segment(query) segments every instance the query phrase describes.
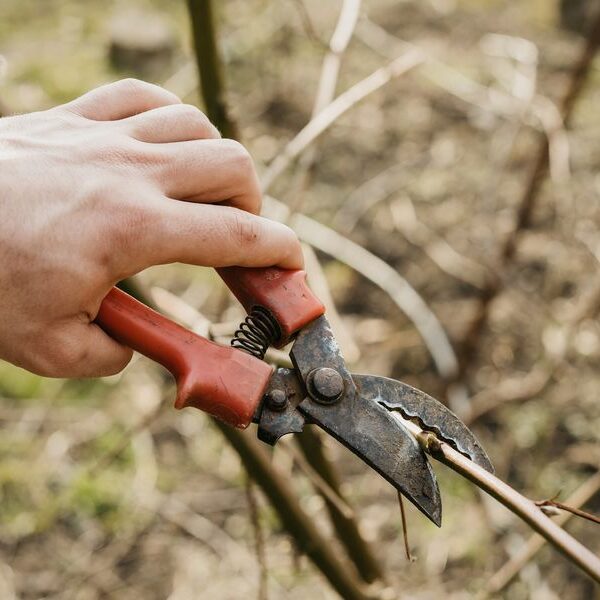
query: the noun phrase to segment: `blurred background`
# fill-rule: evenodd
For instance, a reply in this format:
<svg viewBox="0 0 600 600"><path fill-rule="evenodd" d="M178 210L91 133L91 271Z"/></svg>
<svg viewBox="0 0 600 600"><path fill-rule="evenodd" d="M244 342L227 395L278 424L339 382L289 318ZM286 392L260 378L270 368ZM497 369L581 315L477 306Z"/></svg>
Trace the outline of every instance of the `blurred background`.
<svg viewBox="0 0 600 600"><path fill-rule="evenodd" d="M593 58L599 32L596 1L559 0L377 0L322 2L315 0L227 0L212 3L230 120L257 163L266 191L265 214L291 223L305 243L312 288L326 301L351 369L399 378L447 402L481 437L501 478L533 500L556 497L591 512L600 512L600 325L598 318L600 291L600 63ZM136 358L121 375L102 380L68 381L43 379L0 362L0 599L53 599L338 598L329 574L304 555L307 542L288 534L280 512L249 477L231 443L203 413L172 410L174 389L162 370L145 358ZM334 557L368 597L438 598L583 599L598 597L590 581L553 550L535 542L527 525L442 465L434 464L444 501L444 525L440 531L407 504L407 532L413 560L406 557L397 494L386 482L330 439L284 440L272 451L258 446L253 425L243 436L247 447L266 456L276 478L290 490ZM1 0L0 5L0 109L5 115L49 108L110 80L132 76L156 82L202 107L189 7L183 0ZM225 344L244 314L212 271L171 264L144 272L134 282L137 292L171 317ZM565 527L596 553L600 551L598 526L573 517ZM188 2L196 16L196 42L203 32L206 2ZM319 446L324 463L309 468L311 444ZM435 335L422 336L432 318L440 323ZM273 353L271 360L285 365L285 356Z"/></svg>

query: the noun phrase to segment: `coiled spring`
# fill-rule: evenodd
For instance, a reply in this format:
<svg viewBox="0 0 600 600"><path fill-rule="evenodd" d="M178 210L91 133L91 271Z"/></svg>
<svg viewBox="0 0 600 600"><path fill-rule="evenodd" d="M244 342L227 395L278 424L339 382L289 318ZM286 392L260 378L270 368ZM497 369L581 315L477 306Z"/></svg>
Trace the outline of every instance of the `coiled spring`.
<svg viewBox="0 0 600 600"><path fill-rule="evenodd" d="M231 342L232 346L260 359L264 358L267 349L278 340L281 334L279 326L271 314L266 309L256 306L240 325Z"/></svg>

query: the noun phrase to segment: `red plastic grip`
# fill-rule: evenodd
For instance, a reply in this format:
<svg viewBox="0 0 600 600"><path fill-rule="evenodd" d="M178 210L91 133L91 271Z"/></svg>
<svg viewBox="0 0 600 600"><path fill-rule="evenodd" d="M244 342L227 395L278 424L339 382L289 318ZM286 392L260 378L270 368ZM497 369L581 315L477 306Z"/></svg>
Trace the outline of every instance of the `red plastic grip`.
<svg viewBox="0 0 600 600"><path fill-rule="evenodd" d="M272 372L268 364L235 348L220 346L188 330L149 308L117 288L113 288L102 302L96 321L114 339L161 364L171 372L177 381L177 395L175 407L179 409L188 406L196 407L233 426L244 428L249 425L266 388Z"/></svg>
<svg viewBox="0 0 600 600"><path fill-rule="evenodd" d="M309 288L306 282L306 273L302 270L285 270L277 267L259 268L225 267L216 270L232 292L244 307L249 314L255 306L260 306L268 310L276 319L282 332L282 336L278 344L280 348L299 330L325 312L325 307Z"/></svg>

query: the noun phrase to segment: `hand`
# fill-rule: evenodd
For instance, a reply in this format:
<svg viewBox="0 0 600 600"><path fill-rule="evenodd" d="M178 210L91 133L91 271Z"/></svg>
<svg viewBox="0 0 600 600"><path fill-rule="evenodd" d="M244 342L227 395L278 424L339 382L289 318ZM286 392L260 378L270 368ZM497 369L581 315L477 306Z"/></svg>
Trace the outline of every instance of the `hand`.
<svg viewBox="0 0 600 600"><path fill-rule="evenodd" d="M0 357L40 375L66 377L104 376L120 371L131 359L131 351L110 338L93 322L104 296L116 282L152 265L179 262L208 266L279 266L290 269L302 267L301 249L295 234L284 225L256 216L260 209L260 192L256 172L247 151L237 142L222 138L204 114L158 86L132 80L125 80L99 88L67 104L46 111L0 119Z"/></svg>

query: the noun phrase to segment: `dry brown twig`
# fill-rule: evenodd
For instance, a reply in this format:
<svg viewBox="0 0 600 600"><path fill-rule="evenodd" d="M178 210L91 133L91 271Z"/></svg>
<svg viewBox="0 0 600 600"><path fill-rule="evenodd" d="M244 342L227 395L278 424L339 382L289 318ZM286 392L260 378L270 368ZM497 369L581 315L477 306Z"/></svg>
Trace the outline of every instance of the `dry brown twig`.
<svg viewBox="0 0 600 600"><path fill-rule="evenodd" d="M545 499L534 503L539 507L549 516L555 516L561 513L559 511L565 511L589 521L600 525L600 517L588 512L579 509L553 499ZM544 510L549 509L551 510Z"/></svg>
<svg viewBox="0 0 600 600"><path fill-rule="evenodd" d="M520 551L501 567L490 579L487 586L487 592L491 594L496 594L507 586L526 564L536 555L546 542L545 538L536 533L531 536ZM585 504L600 491L600 471L587 480L567 498L566 503L571 507L577 508ZM569 511L560 515L555 521L556 525L563 526L574 516Z"/></svg>
<svg viewBox="0 0 600 600"><path fill-rule="evenodd" d="M600 584L600 559L553 521L532 501L523 496L513 488L452 448L433 434L422 430L417 424L403 419L395 412L396 417L417 440L423 449L430 455L472 482L480 489L491 495L541 535L570 561Z"/></svg>
<svg viewBox="0 0 600 600"><path fill-rule="evenodd" d="M399 490L397 493L399 506L401 515L401 519L403 536L404 545L406 557L409 562L411 562L414 560L411 553L409 541L408 536L408 531L406 515L403 498L401 493Z"/></svg>

